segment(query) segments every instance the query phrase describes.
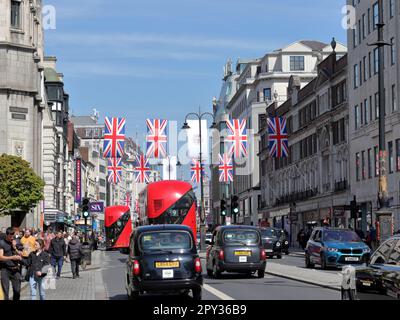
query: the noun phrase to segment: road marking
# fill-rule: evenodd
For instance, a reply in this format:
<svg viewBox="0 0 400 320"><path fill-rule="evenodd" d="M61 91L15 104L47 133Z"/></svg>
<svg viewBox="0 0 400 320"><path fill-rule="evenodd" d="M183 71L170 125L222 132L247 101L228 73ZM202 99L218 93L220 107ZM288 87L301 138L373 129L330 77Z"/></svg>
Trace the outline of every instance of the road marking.
<svg viewBox="0 0 400 320"><path fill-rule="evenodd" d="M222 300L235 300L235 299L216 289L207 284L204 284L203 287L205 290L211 293L216 296Z"/></svg>

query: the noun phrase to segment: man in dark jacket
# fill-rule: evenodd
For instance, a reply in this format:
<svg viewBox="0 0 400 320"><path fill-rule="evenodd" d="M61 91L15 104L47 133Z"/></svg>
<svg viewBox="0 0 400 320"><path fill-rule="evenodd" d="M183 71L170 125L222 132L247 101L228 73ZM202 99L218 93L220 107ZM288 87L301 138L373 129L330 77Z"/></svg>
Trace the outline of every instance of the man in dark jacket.
<svg viewBox="0 0 400 320"><path fill-rule="evenodd" d="M77 235L78 234L74 234L72 239L70 241L68 247L68 252L71 264L71 268L73 276L73 279L78 278L79 278L79 269L80 261L82 256L81 249L81 244Z"/></svg>
<svg viewBox="0 0 400 320"><path fill-rule="evenodd" d="M51 265L53 266L54 270L56 270L56 266L58 266L57 275L57 279L61 278L60 277L63 264L63 260L67 253L66 250L66 245L61 231L57 232L56 238L52 239L50 244L49 251L49 252L51 256Z"/></svg>

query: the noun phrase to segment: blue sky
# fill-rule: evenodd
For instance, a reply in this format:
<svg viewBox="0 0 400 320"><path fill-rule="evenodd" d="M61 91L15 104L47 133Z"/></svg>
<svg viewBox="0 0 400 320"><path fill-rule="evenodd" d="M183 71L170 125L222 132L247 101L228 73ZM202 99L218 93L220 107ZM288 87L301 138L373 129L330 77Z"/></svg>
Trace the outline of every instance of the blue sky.
<svg viewBox="0 0 400 320"><path fill-rule="evenodd" d="M145 133L145 118L160 118L182 121L186 113L197 110L200 105L204 111L211 111L212 96L219 96L223 66L228 58L254 58L263 56L266 52L277 49L297 40L308 39L330 42L332 37L345 44L346 40L345 30L341 26L342 15L341 10L346 0L145 0L45 0L45 4L55 5L57 13L57 29L46 31L46 55L58 56L58 71L64 73L66 90L70 95L70 106L75 115L89 114L93 107L100 111L101 116L122 116L127 118L127 133L134 137L137 131L140 135Z"/></svg>

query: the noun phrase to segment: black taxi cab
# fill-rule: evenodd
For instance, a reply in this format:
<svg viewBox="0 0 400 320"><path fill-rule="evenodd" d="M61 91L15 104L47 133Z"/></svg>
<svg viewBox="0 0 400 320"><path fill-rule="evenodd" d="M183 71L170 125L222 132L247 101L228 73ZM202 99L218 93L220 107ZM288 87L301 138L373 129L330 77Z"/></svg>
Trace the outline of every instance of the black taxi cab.
<svg viewBox="0 0 400 320"><path fill-rule="evenodd" d="M196 244L192 231L189 227L182 225L154 225L139 227L133 231L130 239L129 256L127 260L126 277L126 287L127 293L130 299L136 299L140 294L149 293L166 294L164 293L187 294L191 292L194 300L201 300L203 280L201 262L197 251Z"/></svg>

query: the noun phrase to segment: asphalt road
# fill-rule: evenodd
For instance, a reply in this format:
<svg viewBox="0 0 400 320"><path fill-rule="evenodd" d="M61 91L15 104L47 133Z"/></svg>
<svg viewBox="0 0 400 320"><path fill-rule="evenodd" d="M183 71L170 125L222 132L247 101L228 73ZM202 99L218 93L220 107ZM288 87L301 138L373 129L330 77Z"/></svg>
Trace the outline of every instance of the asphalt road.
<svg viewBox="0 0 400 320"><path fill-rule="evenodd" d="M221 279L213 279L204 274L203 300L225 300L229 299L240 300L340 300L340 293L336 291L278 277L266 275L264 279L259 279L254 275L250 280L248 277L238 274L224 274ZM125 287L125 264L127 256L122 254L117 251L105 252L105 260L102 269L102 274L108 297L111 300L123 300L127 299ZM300 257L290 256L281 260L280 263L298 263L298 261L304 261ZM139 299L150 300L160 298L160 296L146 296ZM163 298L172 301L176 300L176 296L167 297L163 296ZM279 261L274 258L274 262ZM202 269L205 270L204 264Z"/></svg>

